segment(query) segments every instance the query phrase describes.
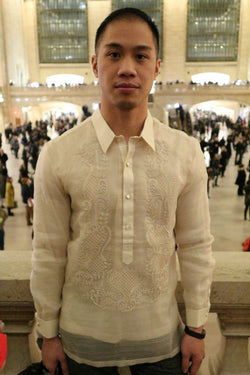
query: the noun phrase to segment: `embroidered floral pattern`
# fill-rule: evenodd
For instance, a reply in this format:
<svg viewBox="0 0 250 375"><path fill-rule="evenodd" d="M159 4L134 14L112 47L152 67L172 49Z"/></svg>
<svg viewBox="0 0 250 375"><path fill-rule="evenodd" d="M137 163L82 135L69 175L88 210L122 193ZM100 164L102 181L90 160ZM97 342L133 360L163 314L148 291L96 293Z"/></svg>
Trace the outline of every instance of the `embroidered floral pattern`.
<svg viewBox="0 0 250 375"><path fill-rule="evenodd" d="M154 302L164 293L168 293L168 263L174 248L174 243L171 225L170 211L173 207L174 197L173 181L167 181L164 171L168 158L168 152L163 142L156 145L161 151L156 153L149 151L144 162L145 176L147 189L144 194L145 218L140 224L145 226L146 236L145 240L146 248L134 256L134 261L130 264L124 264L120 255L115 252L121 252L120 248L114 249L110 223L112 216L112 202L115 198L112 194L112 188L108 184L108 173L109 173L107 156L102 153L98 148L93 146L81 155L85 164L89 165L88 174L82 177L80 184L82 191L81 214L85 229L84 233L79 241L79 254L74 265L75 271L71 279L83 300L90 301L103 309L123 311L130 311ZM94 164L98 168L92 168Z"/></svg>

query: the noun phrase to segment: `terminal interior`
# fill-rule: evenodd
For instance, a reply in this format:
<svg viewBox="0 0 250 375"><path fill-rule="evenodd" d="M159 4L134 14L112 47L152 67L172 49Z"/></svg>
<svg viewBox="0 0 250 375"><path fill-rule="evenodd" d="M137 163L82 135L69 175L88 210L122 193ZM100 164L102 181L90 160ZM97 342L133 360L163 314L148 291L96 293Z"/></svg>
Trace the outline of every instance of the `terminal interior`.
<svg viewBox="0 0 250 375"><path fill-rule="evenodd" d="M120 1L102 0L13 0L0 2L0 131L2 135L2 148L8 156L7 167L8 173L12 175L17 207L13 210L14 216L9 216L5 225L5 250L0 252L0 320L4 321L9 343L9 352L3 375L14 375L32 363L40 360L40 354L35 343L32 319L34 313L29 287L30 262L32 251L32 226L27 225L19 181L19 169L22 163L22 153L21 134L19 135L20 147L17 159L5 135L5 130L11 125L12 129L23 129L30 121L35 129L37 121L46 124L48 138L54 138L74 124L76 126L82 115L82 106L87 106L91 114L99 105L99 88L89 62L94 51L94 36L99 23L115 7L122 6ZM248 142L242 160L246 170L250 162L250 41L250 0L220 0L208 2L204 0L183 0L178 2L173 0L139 1L123 1L129 6L137 6L153 14L158 25L162 39L161 53L162 65L160 73L149 96L149 111L167 126L172 126L197 138L209 142L213 129L217 128L219 141L227 139L236 133L236 142L244 136ZM244 221L244 197L237 194L238 187L235 183L239 167L235 162L236 151L232 146L232 155L227 164L224 177L219 176L217 186L210 180L209 201L211 220L211 231L214 237L213 249L216 261L216 266L212 293L210 318L207 324L207 355L198 375L250 375L250 252L243 252L242 242L250 236L250 212ZM207 168L210 163L208 148L204 152L204 158ZM34 176L35 170L29 165L30 177ZM121 374L128 374L128 369L121 369ZM198 125L205 125L205 133ZM182 309L182 299L178 300ZM248 179L250 172L245 170Z"/></svg>

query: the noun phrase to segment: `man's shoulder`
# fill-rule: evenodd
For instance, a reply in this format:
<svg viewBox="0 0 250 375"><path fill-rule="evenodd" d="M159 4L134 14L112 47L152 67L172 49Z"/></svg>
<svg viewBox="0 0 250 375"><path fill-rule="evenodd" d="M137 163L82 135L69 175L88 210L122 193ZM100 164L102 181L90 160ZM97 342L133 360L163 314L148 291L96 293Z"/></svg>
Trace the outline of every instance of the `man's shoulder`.
<svg viewBox="0 0 250 375"><path fill-rule="evenodd" d="M88 134L89 133L90 133L92 127L91 123L92 125L91 116L84 121L76 125L72 128L68 130L61 135L55 138L48 142L49 147L56 147L60 148L69 147L75 147L73 146L79 144L80 141L85 141Z"/></svg>
<svg viewBox="0 0 250 375"><path fill-rule="evenodd" d="M154 130L156 138L162 141L165 141L169 143L176 142L183 142L188 144L192 144L198 141L193 138L195 137L190 136L186 133L185 132L178 129L171 128L170 126L161 122L157 119L153 117L154 126Z"/></svg>

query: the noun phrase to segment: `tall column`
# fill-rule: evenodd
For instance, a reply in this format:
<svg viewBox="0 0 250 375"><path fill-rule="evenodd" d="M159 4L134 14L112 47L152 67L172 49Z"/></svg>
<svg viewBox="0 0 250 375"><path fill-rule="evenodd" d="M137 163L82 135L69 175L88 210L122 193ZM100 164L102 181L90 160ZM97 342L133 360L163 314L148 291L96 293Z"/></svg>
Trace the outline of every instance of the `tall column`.
<svg viewBox="0 0 250 375"><path fill-rule="evenodd" d="M11 122L11 109L9 83L8 69L6 49L5 32L3 5L4 0L0 0L0 59L1 59L0 63L0 67L1 71L0 73L2 80L1 84L0 82L0 87L2 84L2 93L4 100L2 104L2 122L0 118L0 129L1 133L4 130L5 124Z"/></svg>
<svg viewBox="0 0 250 375"><path fill-rule="evenodd" d="M238 55L238 73L237 71L238 76L237 78L243 81L250 78L250 26L249 28L250 20L250 4L249 0L241 1L240 24L239 36Z"/></svg>

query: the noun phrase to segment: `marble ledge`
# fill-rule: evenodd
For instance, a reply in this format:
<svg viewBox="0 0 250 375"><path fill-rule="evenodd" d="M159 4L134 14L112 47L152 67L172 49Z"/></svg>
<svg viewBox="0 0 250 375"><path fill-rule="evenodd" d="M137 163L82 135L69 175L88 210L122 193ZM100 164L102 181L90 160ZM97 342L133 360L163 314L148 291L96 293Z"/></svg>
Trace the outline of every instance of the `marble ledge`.
<svg viewBox="0 0 250 375"><path fill-rule="evenodd" d="M215 252L213 253L216 263L214 278L218 281L223 281L227 280L234 281L250 281L250 252L228 252ZM13 279L14 274L16 279L22 279L29 278L31 270L31 251L0 251L0 280L5 279Z"/></svg>
<svg viewBox="0 0 250 375"><path fill-rule="evenodd" d="M216 263L213 277L213 281L219 282L220 281L227 282L225 281L236 282L250 282L250 252L221 252L213 252Z"/></svg>
<svg viewBox="0 0 250 375"><path fill-rule="evenodd" d="M0 251L0 301L17 301L22 300L31 301L32 299L29 288L29 283L31 271L31 251ZM241 302L243 298L245 302L250 305L250 293L245 294L245 288L249 290L250 276L250 253L240 252L214 252L214 256L216 264L213 276L213 285L219 287L219 293L221 294L223 290L223 285L228 288L233 283L235 286L234 290L238 290L237 296L237 300ZM235 303L235 294L226 293L229 302ZM242 289L239 289L240 285Z"/></svg>
<svg viewBox="0 0 250 375"><path fill-rule="evenodd" d="M216 252L214 255L216 262L211 293L211 311L218 314L209 314L210 317L207 324L208 333L207 340L210 334L211 348L207 344L207 363L204 362L203 368L199 375L210 375L219 373L218 369L221 365L224 351L226 343L225 336L237 336L236 339L244 337L247 341L247 336L250 336L250 253L228 252ZM25 349L26 358L22 353L20 363L16 359L20 357L20 347L10 350L16 360L9 358L9 365L15 363L20 366L13 371L13 368L7 369L8 365L6 367L6 375L17 373L26 367L30 362L27 338L33 327L34 309L32 297L30 291L29 283L31 271L31 251L0 251L0 317L6 324L6 328L5 332L9 334L9 345L13 342L15 347L18 340L22 340L21 347ZM181 314L184 318L184 308L181 283L179 281L177 289L177 299ZM218 324L211 323L211 317L217 320L217 315L219 319ZM248 350L249 362L250 360L250 338L249 341ZM214 332L215 326L217 331L215 340ZM130 373L127 371L120 374L127 375ZM219 333L220 344L218 346L218 335ZM238 374L243 374L243 372L238 372Z"/></svg>
<svg viewBox="0 0 250 375"><path fill-rule="evenodd" d="M238 252L215 252L214 255L216 261L211 292L211 312L217 313L224 332L230 334L250 335L250 253ZM31 258L32 251L0 251L0 319L4 320L17 325L30 322L34 315L34 308L32 296L30 290ZM179 282L176 293L178 303L181 314L185 321L184 307L181 282Z"/></svg>

